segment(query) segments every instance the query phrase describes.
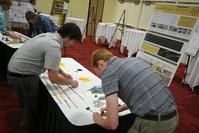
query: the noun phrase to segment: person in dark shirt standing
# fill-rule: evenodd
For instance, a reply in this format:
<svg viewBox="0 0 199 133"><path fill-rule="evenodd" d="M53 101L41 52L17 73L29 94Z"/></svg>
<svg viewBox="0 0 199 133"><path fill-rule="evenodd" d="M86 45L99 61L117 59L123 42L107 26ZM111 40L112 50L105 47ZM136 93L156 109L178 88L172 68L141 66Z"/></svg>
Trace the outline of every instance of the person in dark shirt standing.
<svg viewBox="0 0 199 133"><path fill-rule="evenodd" d="M28 36L32 38L33 37L39 34L43 33L52 32L56 32L57 30L57 26L55 24L49 17L38 14L33 13L35 12L29 11L25 13L26 20L28 21L29 25L29 27Z"/></svg>

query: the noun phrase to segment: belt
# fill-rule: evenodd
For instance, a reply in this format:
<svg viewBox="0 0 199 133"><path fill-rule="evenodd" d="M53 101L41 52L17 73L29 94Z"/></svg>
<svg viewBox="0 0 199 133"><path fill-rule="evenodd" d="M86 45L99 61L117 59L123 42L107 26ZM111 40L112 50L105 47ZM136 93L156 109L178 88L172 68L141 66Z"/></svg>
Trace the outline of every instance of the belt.
<svg viewBox="0 0 199 133"><path fill-rule="evenodd" d="M10 72L8 72L8 75L14 77L23 77L21 78L26 77L31 77L36 75L29 75L16 73Z"/></svg>
<svg viewBox="0 0 199 133"><path fill-rule="evenodd" d="M170 119L177 115L177 111L175 110L167 114L165 114L153 115L147 114L143 117L142 118L144 119L156 121L161 121Z"/></svg>

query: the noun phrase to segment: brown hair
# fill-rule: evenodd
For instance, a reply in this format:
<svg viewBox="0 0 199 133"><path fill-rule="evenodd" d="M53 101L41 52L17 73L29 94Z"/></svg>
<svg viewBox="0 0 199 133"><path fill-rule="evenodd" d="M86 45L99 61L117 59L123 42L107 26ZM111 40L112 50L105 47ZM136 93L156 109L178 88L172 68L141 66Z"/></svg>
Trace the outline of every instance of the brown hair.
<svg viewBox="0 0 199 133"><path fill-rule="evenodd" d="M98 67L97 62L97 61L101 60L108 61L112 56L113 58L113 54L107 50L105 49L100 49L95 51L94 51L91 56L91 65L94 67Z"/></svg>
<svg viewBox="0 0 199 133"><path fill-rule="evenodd" d="M62 38L69 37L69 38L77 41L80 42L82 41L82 34L80 29L79 26L78 27L75 23L69 22L70 23L65 23L58 31L58 32Z"/></svg>
<svg viewBox="0 0 199 133"><path fill-rule="evenodd" d="M36 14L31 11L27 11L25 14L25 17L27 21L31 20L31 19L35 18L36 15L34 15Z"/></svg>
<svg viewBox="0 0 199 133"><path fill-rule="evenodd" d="M1 0L0 2L0 6L1 5L5 4L11 6L12 4L12 0Z"/></svg>

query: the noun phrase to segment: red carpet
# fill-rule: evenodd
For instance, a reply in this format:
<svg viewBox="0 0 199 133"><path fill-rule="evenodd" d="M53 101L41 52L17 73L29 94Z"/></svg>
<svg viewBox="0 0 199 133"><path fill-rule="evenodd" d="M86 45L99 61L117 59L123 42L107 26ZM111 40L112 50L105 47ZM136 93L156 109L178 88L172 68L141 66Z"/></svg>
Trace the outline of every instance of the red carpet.
<svg viewBox="0 0 199 133"><path fill-rule="evenodd" d="M20 108L19 103L15 94L13 90L12 90L7 86L6 82L4 82L0 81L0 133L23 133L24 131L20 126Z"/></svg>
<svg viewBox="0 0 199 133"><path fill-rule="evenodd" d="M181 82L183 78L184 70L185 67L182 65L180 66L179 67L177 73L170 87L172 92L176 99L177 105L178 106L179 118L180 118L178 127L175 133L199 133L199 97L199 93L196 93L192 92L190 88L185 85L184 88Z"/></svg>
<svg viewBox="0 0 199 133"><path fill-rule="evenodd" d="M176 99L178 108L179 116L179 124L175 132L176 133L199 133L199 93L193 93L189 87L185 86L183 87L181 82L184 74L184 65L180 65L172 83L171 84L171 90ZM5 82L0 82L0 133L24 133L23 129L20 126L20 109L18 101L13 91L9 88ZM100 48L107 48L107 46L99 45L95 45L94 40L88 39L86 39L84 43L79 45L74 45L66 50L66 55L67 57L71 57L78 61L87 68L91 71L93 72L93 71L90 64L90 56L93 51ZM115 48L111 48L109 49L113 54L118 56L121 57L125 57L123 56L127 54L122 55L119 51L119 43L117 43ZM63 54L64 56L64 51Z"/></svg>

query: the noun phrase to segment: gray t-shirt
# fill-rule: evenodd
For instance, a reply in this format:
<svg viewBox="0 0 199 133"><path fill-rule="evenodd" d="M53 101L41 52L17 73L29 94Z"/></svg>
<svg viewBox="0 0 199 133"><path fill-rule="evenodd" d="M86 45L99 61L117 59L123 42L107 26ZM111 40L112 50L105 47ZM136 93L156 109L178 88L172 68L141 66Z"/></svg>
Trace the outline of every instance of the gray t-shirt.
<svg viewBox="0 0 199 133"><path fill-rule="evenodd" d="M134 58L133 57L129 58L122 58L112 57L108 62L108 67L103 71L102 82L102 86L104 90L105 95L108 96L115 93L118 93L119 98L121 98L128 106L131 111L132 112L140 116L144 116L146 114L158 114L167 113L176 109L176 104L174 98L169 90L169 89L159 75L153 71L150 65L140 59Z"/></svg>
<svg viewBox="0 0 199 133"><path fill-rule="evenodd" d="M46 69L57 70L58 72L59 68L59 64L61 59L61 48L63 45L63 41L61 37L58 33L43 33L45 34L41 34L28 41L20 48L15 52L9 62L8 67L8 71L11 72L22 74L26 74L30 75L31 74L35 75L39 75Z"/></svg>

